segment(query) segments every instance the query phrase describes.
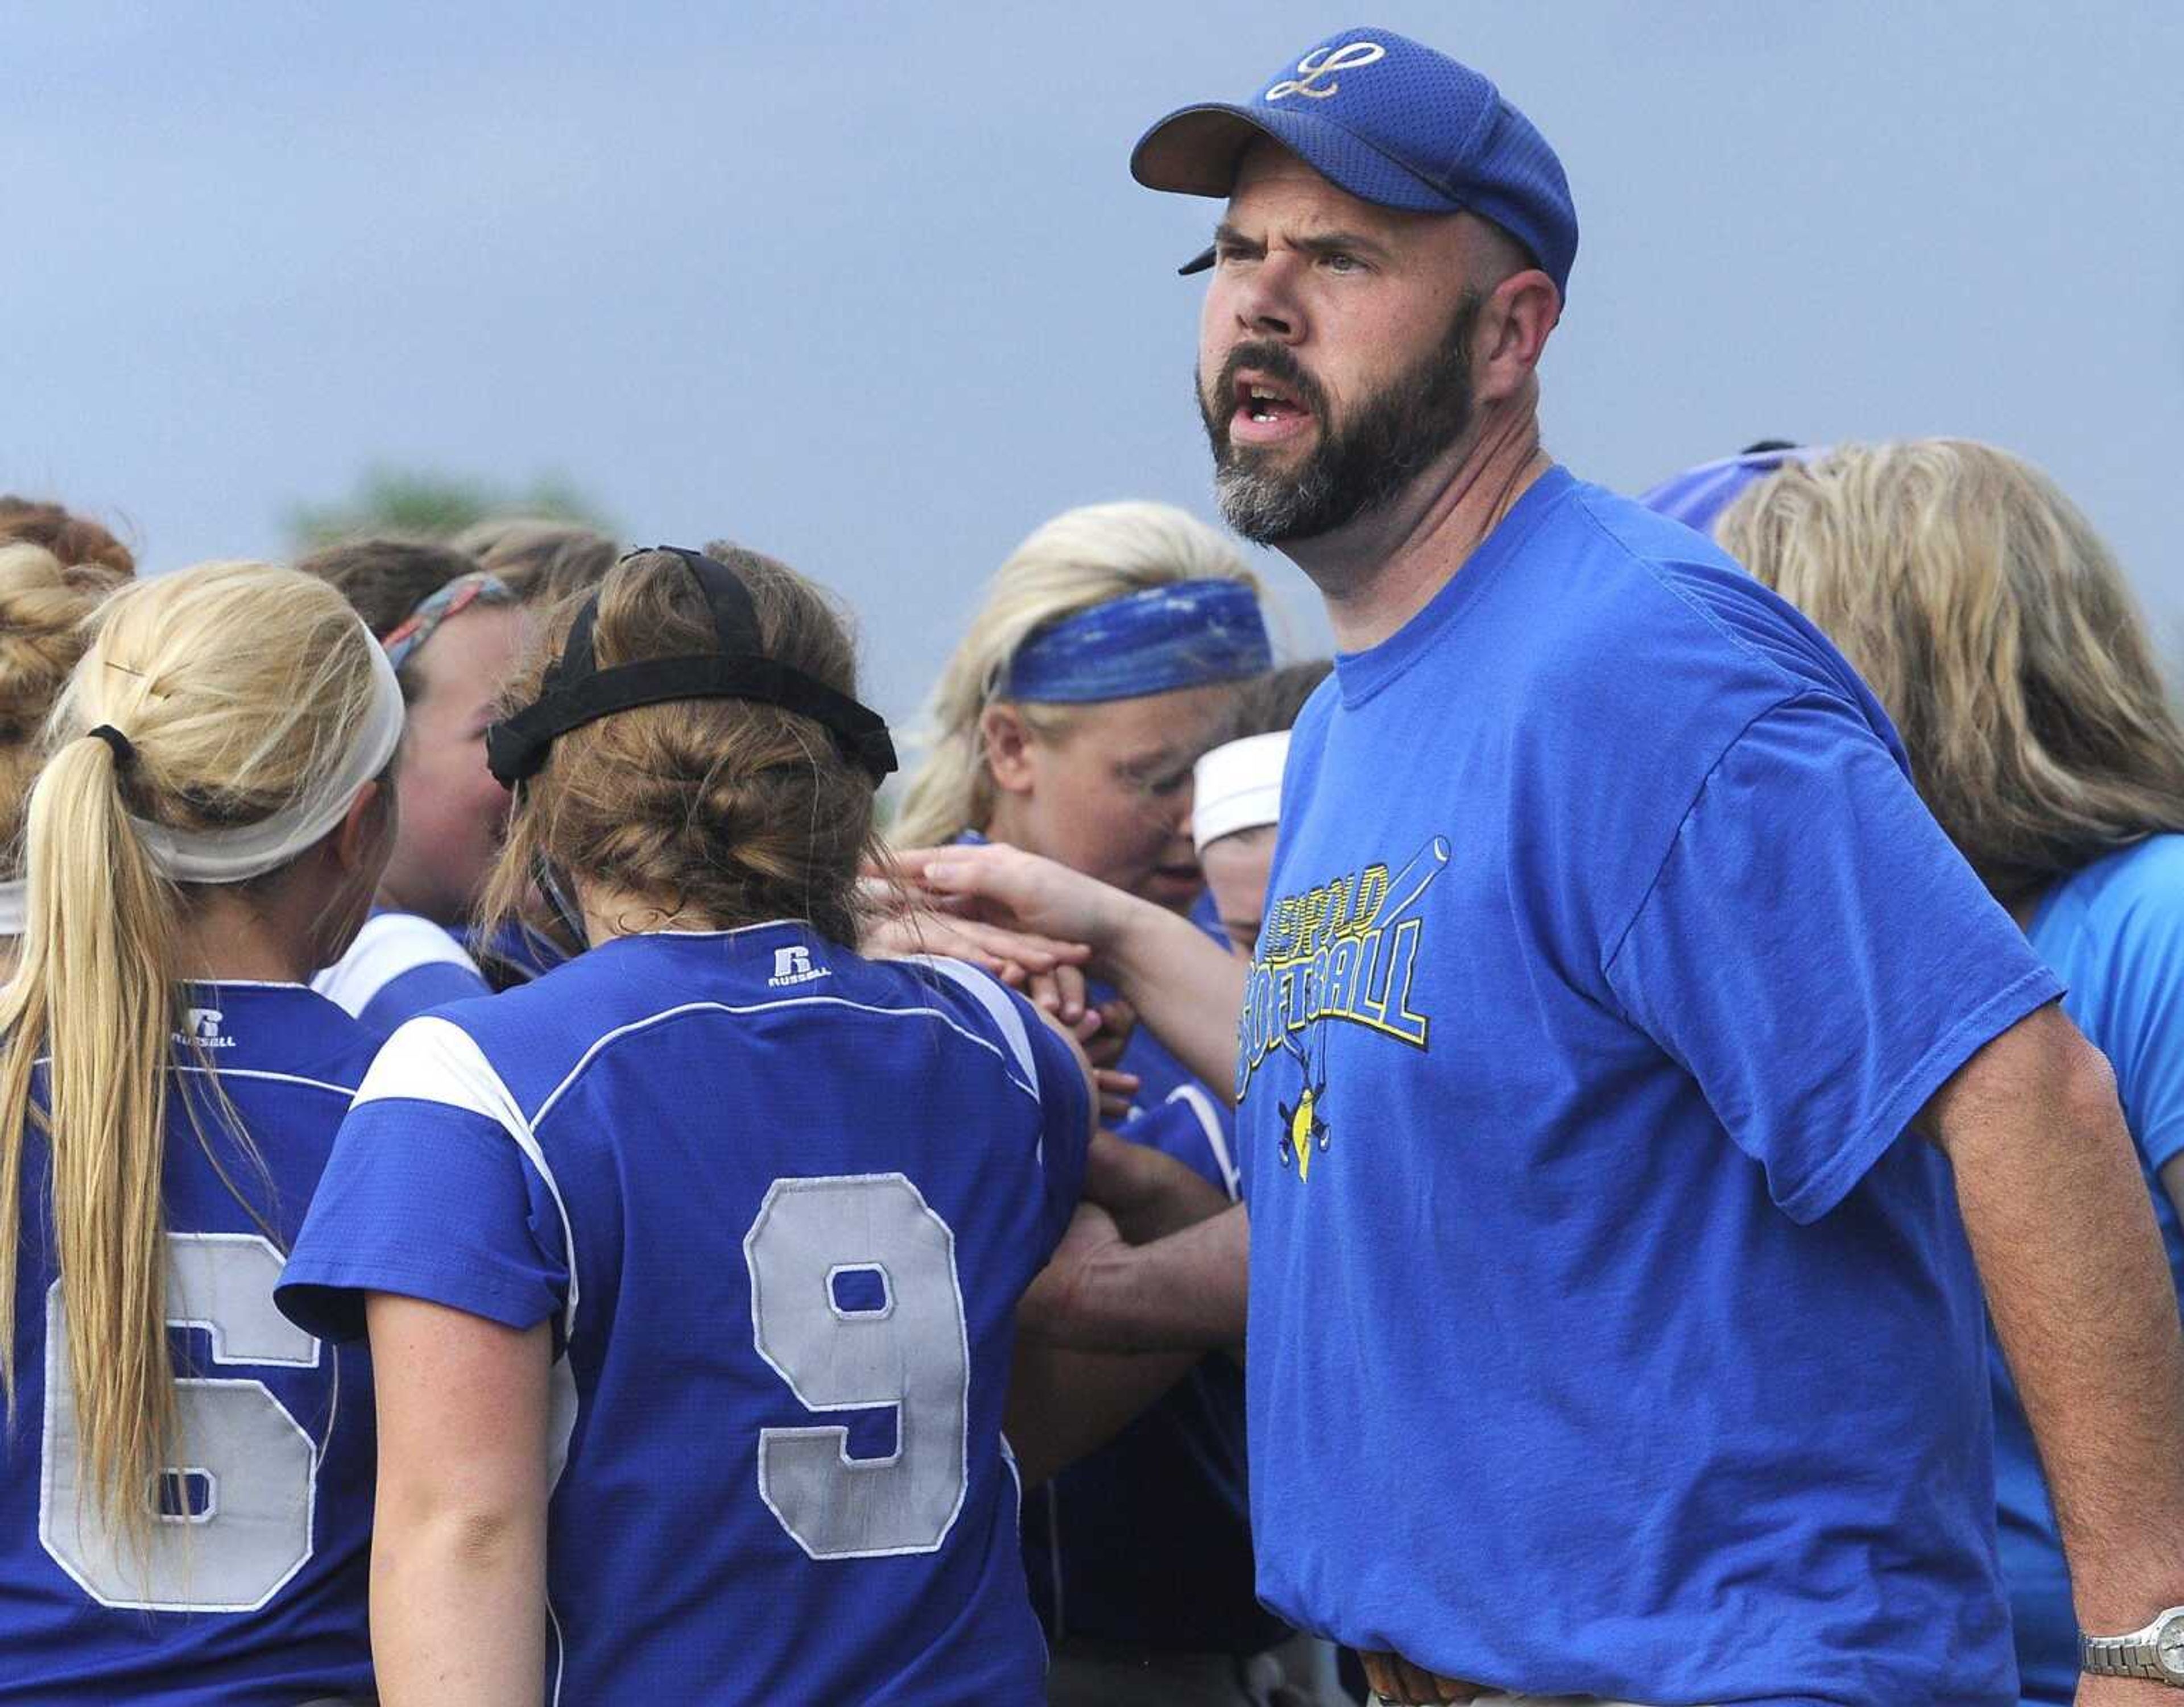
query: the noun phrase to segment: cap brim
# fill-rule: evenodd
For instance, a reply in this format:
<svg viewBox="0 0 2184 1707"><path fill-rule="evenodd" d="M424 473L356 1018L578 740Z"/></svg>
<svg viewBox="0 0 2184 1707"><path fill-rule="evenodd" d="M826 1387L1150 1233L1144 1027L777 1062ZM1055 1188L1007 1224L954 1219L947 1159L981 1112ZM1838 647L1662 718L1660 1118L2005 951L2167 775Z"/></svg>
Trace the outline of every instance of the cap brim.
<svg viewBox="0 0 2184 1707"><path fill-rule="evenodd" d="M1342 126L1307 112L1278 111L1223 103L1205 103L1178 109L1149 128L1133 150L1129 167L1136 181L1151 189L1222 198L1232 193L1240 159L1251 143L1264 136L1278 142L1346 192L1375 204L1420 212L1456 212L1462 204L1409 171Z"/></svg>

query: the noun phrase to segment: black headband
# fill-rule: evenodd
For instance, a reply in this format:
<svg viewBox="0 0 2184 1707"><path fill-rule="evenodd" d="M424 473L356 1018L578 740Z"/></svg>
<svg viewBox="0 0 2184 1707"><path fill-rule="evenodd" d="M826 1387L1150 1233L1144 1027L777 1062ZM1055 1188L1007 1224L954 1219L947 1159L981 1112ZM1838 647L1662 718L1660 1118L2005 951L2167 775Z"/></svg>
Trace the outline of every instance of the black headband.
<svg viewBox="0 0 2184 1707"><path fill-rule="evenodd" d="M487 735L488 768L502 786L513 788L542 767L554 740L568 731L616 712L673 700L720 698L766 703L810 718L826 727L844 759L866 771L876 786L896 769L896 754L885 723L876 713L800 670L762 655L755 609L748 587L727 567L699 553L676 547L655 547L679 559L695 578L712 612L720 651L713 655L646 659L603 670L597 667L593 639L599 597L595 592L577 614L560 657L547 668L538 697L530 705L492 726Z"/></svg>

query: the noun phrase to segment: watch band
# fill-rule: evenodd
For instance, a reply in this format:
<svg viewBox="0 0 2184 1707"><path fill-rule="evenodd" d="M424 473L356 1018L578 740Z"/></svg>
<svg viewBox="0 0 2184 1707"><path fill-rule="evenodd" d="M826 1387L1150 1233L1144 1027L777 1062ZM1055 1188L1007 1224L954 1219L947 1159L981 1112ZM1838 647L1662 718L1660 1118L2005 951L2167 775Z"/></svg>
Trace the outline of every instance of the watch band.
<svg viewBox="0 0 2184 1707"><path fill-rule="evenodd" d="M2170 1635L2184 1614L2184 1608L2173 1607L2165 1610L2142 1628L2116 1636L2080 1635L2081 1670L2087 1675L2136 1678L2184 1688L2184 1669L2162 1661L2164 1638Z"/></svg>
<svg viewBox="0 0 2184 1707"><path fill-rule="evenodd" d="M2081 1637L2081 1670L2089 1675L2133 1677L2158 1682L2169 1681L2159 1665L2153 1641L2137 1633L2128 1636L2112 1637Z"/></svg>

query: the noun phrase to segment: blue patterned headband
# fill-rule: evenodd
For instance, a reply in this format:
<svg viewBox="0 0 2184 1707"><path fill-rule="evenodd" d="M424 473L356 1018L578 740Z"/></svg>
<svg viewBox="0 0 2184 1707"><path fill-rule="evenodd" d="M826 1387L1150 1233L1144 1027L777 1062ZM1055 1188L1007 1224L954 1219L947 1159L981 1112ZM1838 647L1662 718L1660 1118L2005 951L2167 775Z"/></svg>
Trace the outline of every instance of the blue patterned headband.
<svg viewBox="0 0 2184 1707"><path fill-rule="evenodd" d="M446 620L476 603L493 606L516 603L515 594L493 574L474 570L454 578L426 598L405 620L380 640L391 664L398 670L421 649Z"/></svg>
<svg viewBox="0 0 2184 1707"><path fill-rule="evenodd" d="M1112 701L1255 676L1271 668L1271 648L1257 597L1250 586L1235 580L1208 579L1168 584L1113 599L1059 620L1033 635L1015 652L1001 687L1002 698L1034 703L1077 703Z"/></svg>

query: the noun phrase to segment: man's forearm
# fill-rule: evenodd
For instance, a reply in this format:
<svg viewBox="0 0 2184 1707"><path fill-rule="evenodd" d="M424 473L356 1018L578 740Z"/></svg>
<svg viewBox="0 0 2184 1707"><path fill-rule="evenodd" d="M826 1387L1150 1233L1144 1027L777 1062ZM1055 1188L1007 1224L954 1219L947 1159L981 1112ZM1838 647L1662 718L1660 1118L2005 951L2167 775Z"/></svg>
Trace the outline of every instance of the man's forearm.
<svg viewBox="0 0 2184 1707"><path fill-rule="evenodd" d="M2184 1336L2180 1335L2176 1299L2141 1172L2104 1063L2054 1009L2042 1010L1988 1047L1991 1053L2030 1027L2032 1032L1976 1094L1952 1109L1944 1092L1942 1123L1964 1221L1997 1331L2037 1443L2064 1536L2081 1625L2091 1633L2123 1634L2184 1598ZM1981 1068L1986 1051L1959 1078Z"/></svg>

